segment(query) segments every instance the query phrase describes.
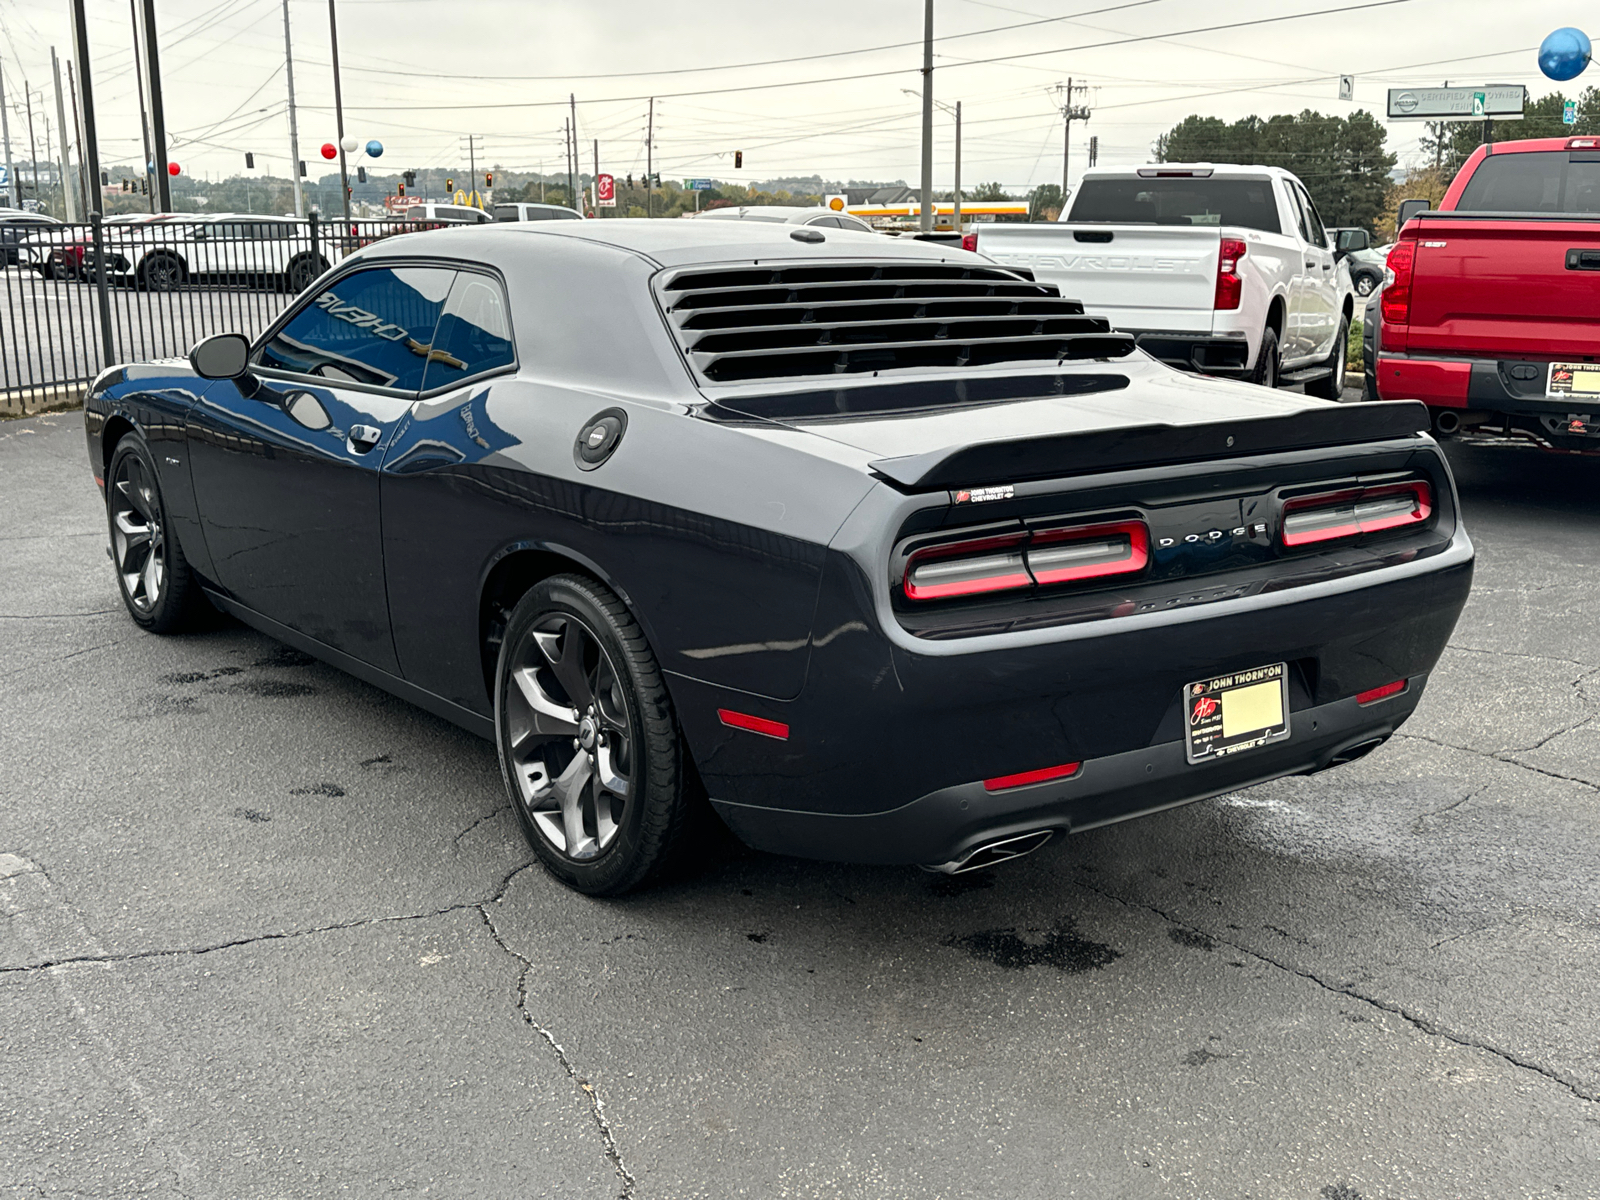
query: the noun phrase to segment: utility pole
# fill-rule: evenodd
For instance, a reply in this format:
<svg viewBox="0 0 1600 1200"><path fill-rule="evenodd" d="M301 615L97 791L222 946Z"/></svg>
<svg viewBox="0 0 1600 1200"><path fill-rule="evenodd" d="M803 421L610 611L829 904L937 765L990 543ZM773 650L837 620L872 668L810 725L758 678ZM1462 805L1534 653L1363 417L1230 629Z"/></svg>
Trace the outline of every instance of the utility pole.
<svg viewBox="0 0 1600 1200"><path fill-rule="evenodd" d="M956 232L960 233L962 229L961 212L961 164L962 132L961 101L955 103L955 131L953 225Z"/></svg>
<svg viewBox="0 0 1600 1200"><path fill-rule="evenodd" d="M149 161L153 162L155 175L151 188L159 212L171 212L172 206L168 168L167 145L155 10L155 0L138 0L135 10L140 43L136 50L136 59L142 51L145 66L144 80L153 154Z"/></svg>
<svg viewBox="0 0 1600 1200"><path fill-rule="evenodd" d="M17 208L21 208L21 193L20 182L17 176L13 161L6 102L4 92L3 71L0 71L0 138L3 138L5 164L8 184Z"/></svg>
<svg viewBox="0 0 1600 1200"><path fill-rule="evenodd" d="M291 148L290 170L296 218L304 219L305 205L299 165L301 160L298 144L298 134L290 33L289 6L288 0L283 0L289 128Z"/></svg>
<svg viewBox="0 0 1600 1200"><path fill-rule="evenodd" d="M1087 121L1091 114L1087 106L1073 105L1074 80L1069 77L1066 87L1065 103L1061 109L1064 120L1062 203L1064 208L1069 190L1070 142L1071 123L1075 120Z"/></svg>
<svg viewBox="0 0 1600 1200"><path fill-rule="evenodd" d="M144 155L142 162L148 164L153 162L150 141L150 129L143 78L143 70L138 41L138 25L137 0L129 0L131 18L135 37L134 56L134 64L139 102ZM154 188L146 188L149 211L153 214L156 210L156 194ZM151 168L146 164L146 180L148 181Z"/></svg>
<svg viewBox="0 0 1600 1200"><path fill-rule="evenodd" d="M575 112L575 93L569 93L569 125L570 157L569 178L569 195L572 199L572 207L581 213L583 209L576 190L578 178L581 174L579 154L577 147L577 128Z"/></svg>
<svg viewBox="0 0 1600 1200"><path fill-rule="evenodd" d="M69 223L79 223L79 218L76 190L70 187L68 181L71 174L69 141L59 59L53 45L51 51L52 70L60 145L59 176L62 197L62 207Z"/></svg>
<svg viewBox="0 0 1600 1200"><path fill-rule="evenodd" d="M89 188L86 184L85 174L87 170L84 137L83 115L80 107L73 65L70 59L67 64L69 96L73 118L73 134L78 147L78 167L76 176L80 214L86 223L91 211L98 211L99 205L89 204ZM98 168L96 168L93 186L98 187Z"/></svg>
<svg viewBox="0 0 1600 1200"><path fill-rule="evenodd" d="M31 88L24 77L24 87L28 126L31 165L30 174L36 201L39 195L38 176L38 159L31 104Z"/></svg>
<svg viewBox="0 0 1600 1200"><path fill-rule="evenodd" d="M647 121L647 141L646 145L647 157L646 188L647 196L647 217L653 217L653 116L654 98L650 97L649 110Z"/></svg>
<svg viewBox="0 0 1600 1200"><path fill-rule="evenodd" d="M932 53L934 0L925 0L925 26L922 77L922 143L920 201L920 228L923 233L931 233L933 226L933 153L932 149L933 127L933 60Z"/></svg>
<svg viewBox="0 0 1600 1200"><path fill-rule="evenodd" d="M593 144L592 202L596 218L600 217L600 210L598 198L598 139L594 139Z"/></svg>
<svg viewBox="0 0 1600 1200"><path fill-rule="evenodd" d="M1091 135L1089 139L1088 156L1088 167L1096 167L1098 158L1098 139L1097 135Z"/></svg>
<svg viewBox="0 0 1600 1200"><path fill-rule="evenodd" d="M46 161L53 171L57 169L55 162L55 157L52 140L51 126L49 116L46 112L41 118L44 125L46 140ZM37 163L35 169L35 181L37 193ZM41 101L43 97L41 92Z"/></svg>
<svg viewBox="0 0 1600 1200"><path fill-rule="evenodd" d="M341 193L346 234L349 230L350 212L350 189L348 183L347 161L344 146L344 132L335 5L335 0L329 0L330 30L332 64L341 185Z"/></svg>

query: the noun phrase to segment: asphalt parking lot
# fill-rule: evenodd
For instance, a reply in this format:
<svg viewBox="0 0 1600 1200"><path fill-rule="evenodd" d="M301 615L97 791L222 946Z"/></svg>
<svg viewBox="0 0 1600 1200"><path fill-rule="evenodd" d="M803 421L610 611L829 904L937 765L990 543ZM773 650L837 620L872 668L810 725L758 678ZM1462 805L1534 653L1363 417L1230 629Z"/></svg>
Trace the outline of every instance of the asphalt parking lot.
<svg viewBox="0 0 1600 1200"><path fill-rule="evenodd" d="M1600 627L1600 460L1456 445L1451 450L1479 557L1475 593L1416 717L1392 743L1358 763L1075 837L1000 871L953 880L900 869L841 867L719 849L689 878L616 902L576 897L531 865L488 744L235 624L168 640L141 634L120 609L77 412L0 423L0 1196L211 1197L423 1195L489 1197L1233 1197L1402 1200L1600 1195L1600 826Z"/></svg>

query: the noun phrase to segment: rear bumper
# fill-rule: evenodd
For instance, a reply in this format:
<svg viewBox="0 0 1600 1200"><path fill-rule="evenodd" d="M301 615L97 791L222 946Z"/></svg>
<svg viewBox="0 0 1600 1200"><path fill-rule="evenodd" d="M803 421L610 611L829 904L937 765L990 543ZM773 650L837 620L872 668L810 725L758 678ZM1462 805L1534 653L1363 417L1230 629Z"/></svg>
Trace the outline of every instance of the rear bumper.
<svg viewBox="0 0 1600 1200"><path fill-rule="evenodd" d="M888 812L854 815L766 809L713 800L717 812L742 841L759 850L820 859L927 865L951 862L994 840L1042 830L1069 833L1154 813L1288 775L1309 774L1363 755L1391 736L1415 709L1426 683L1426 674L1410 678L1405 692L1363 708L1351 697L1292 713L1290 738L1282 743L1215 762L1189 765L1182 738L1085 762L1071 778L991 793L980 780L944 788Z"/></svg>
<svg viewBox="0 0 1600 1200"><path fill-rule="evenodd" d="M1381 399L1417 399L1432 407L1479 409L1535 415L1565 413L1576 408L1595 407L1594 399L1546 397L1545 391L1548 360L1509 360L1466 358L1433 358L1380 351L1376 359L1376 379Z"/></svg>
<svg viewBox="0 0 1600 1200"><path fill-rule="evenodd" d="M842 620L829 595L850 590L849 580L825 577L819 627L837 631L813 650L806 686L794 701L776 702L672 674L668 680L688 744L715 808L743 841L764 850L833 860L905 864L949 863L980 842L1033 829L1082 829L1201 799L1276 777L1322 769L1355 745L1388 737L1411 713L1471 590L1473 551L1458 525L1450 543L1433 556L1368 576L1163 614L1043 630L1028 638L982 639L983 646L892 644L860 620ZM1184 687L1199 679L1276 662L1290 663L1290 739L1228 759L1191 767L1184 752ZM989 793L982 782L1074 762L1083 766L1069 779ZM729 727L718 719L719 708L782 723L784 739ZM1410 680L1407 692L1367 707L1355 705L1354 695L1398 679Z"/></svg>
<svg viewBox="0 0 1600 1200"><path fill-rule="evenodd" d="M1244 379L1252 369L1250 345L1245 337L1229 338L1177 331L1147 330L1125 330L1134 335L1140 348L1169 366L1215 376Z"/></svg>

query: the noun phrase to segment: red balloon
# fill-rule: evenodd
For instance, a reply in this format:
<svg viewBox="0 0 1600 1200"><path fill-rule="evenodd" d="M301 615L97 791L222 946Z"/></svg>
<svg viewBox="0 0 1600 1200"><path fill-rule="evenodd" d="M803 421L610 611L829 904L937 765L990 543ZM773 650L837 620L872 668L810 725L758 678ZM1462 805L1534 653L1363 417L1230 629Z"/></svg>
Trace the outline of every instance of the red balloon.
<svg viewBox="0 0 1600 1200"><path fill-rule="evenodd" d="M336 146L332 143L326 143L322 145L320 152L325 159L331 160L337 157L338 151Z"/></svg>
<svg viewBox="0 0 1600 1200"><path fill-rule="evenodd" d="M175 162L169 162L168 167L168 174L175 177L181 173L181 166Z"/></svg>

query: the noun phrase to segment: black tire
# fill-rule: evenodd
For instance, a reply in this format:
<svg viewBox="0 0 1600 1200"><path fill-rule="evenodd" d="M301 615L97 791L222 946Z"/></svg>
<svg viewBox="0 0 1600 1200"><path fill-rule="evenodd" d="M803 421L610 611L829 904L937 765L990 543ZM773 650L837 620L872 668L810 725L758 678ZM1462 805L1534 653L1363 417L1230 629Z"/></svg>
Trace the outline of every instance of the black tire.
<svg viewBox="0 0 1600 1200"><path fill-rule="evenodd" d="M284 292L296 295L308 288L328 267L326 260L314 259L309 254L299 256L289 263L281 280L281 287Z"/></svg>
<svg viewBox="0 0 1600 1200"><path fill-rule="evenodd" d="M694 778L659 667L637 622L614 594L591 579L568 573L543 580L521 598L508 620L496 668L495 715L497 740L506 792L534 851L551 874L573 889L593 896L617 896L646 882L679 857L695 796Z"/></svg>
<svg viewBox="0 0 1600 1200"><path fill-rule="evenodd" d="M139 269L139 283L145 290L166 292L177 290L187 278L187 272L182 262L176 256L166 253L156 253L146 256Z"/></svg>
<svg viewBox="0 0 1600 1200"><path fill-rule="evenodd" d="M1264 332L1257 356L1256 364L1251 377L1251 382L1270 388L1277 388L1281 374L1281 354L1278 333L1269 325Z"/></svg>
<svg viewBox="0 0 1600 1200"><path fill-rule="evenodd" d="M202 597L165 508L152 453L139 435L130 433L118 441L106 474L107 515L114 569L121 597L133 621L148 631L161 634L179 632L193 625Z"/></svg>
<svg viewBox="0 0 1600 1200"><path fill-rule="evenodd" d="M1370 296L1377 287L1380 281L1380 277L1370 272L1363 271L1356 274L1352 281L1353 289L1357 295L1363 298Z"/></svg>
<svg viewBox="0 0 1600 1200"><path fill-rule="evenodd" d="M1307 394L1315 397L1337 401L1342 399L1347 373L1349 322L1341 317L1341 323L1332 352L1326 363L1331 372L1328 376L1306 383L1305 390Z"/></svg>

